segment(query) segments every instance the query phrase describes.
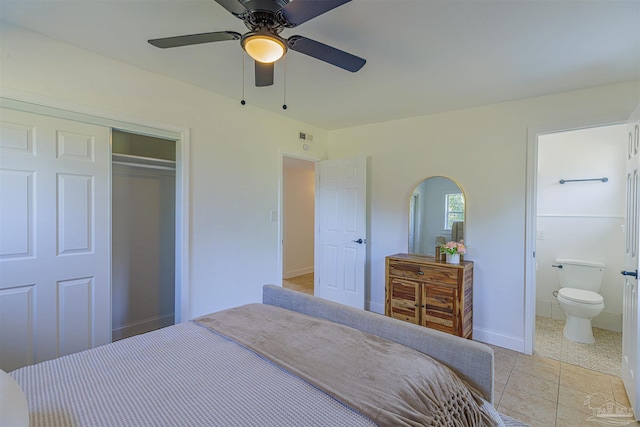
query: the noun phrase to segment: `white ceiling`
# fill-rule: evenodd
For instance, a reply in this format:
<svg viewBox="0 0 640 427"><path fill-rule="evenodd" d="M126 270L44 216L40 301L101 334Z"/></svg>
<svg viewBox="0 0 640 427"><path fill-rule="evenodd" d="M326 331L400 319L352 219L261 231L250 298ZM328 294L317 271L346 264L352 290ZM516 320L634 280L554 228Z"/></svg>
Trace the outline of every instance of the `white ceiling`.
<svg viewBox="0 0 640 427"><path fill-rule="evenodd" d="M281 35L286 38L298 33L367 59L367 64L358 73L350 73L294 51L286 55L286 110L282 109L284 94L284 65L277 62L274 87L256 88L253 84L253 65L246 56L244 99L250 104L327 129L336 129L369 123L428 114L633 80L640 78L640 0L355 0L292 29L287 29ZM147 70L183 81L238 100L242 98L242 51L238 40L162 50L148 44L147 39L205 32L227 30L246 33L245 25L213 0L0 0L0 19L92 52Z"/></svg>

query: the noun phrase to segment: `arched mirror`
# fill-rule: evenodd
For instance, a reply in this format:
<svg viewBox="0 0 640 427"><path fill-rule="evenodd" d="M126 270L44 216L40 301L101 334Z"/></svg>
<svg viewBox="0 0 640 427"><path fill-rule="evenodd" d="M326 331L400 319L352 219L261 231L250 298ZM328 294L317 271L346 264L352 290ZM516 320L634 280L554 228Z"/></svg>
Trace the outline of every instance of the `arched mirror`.
<svg viewBox="0 0 640 427"><path fill-rule="evenodd" d="M426 179L417 185L410 196L409 207L409 252L426 255L436 255L436 247L449 241L459 241L464 239L465 207L465 199L463 191L457 183L447 177L435 176Z"/></svg>

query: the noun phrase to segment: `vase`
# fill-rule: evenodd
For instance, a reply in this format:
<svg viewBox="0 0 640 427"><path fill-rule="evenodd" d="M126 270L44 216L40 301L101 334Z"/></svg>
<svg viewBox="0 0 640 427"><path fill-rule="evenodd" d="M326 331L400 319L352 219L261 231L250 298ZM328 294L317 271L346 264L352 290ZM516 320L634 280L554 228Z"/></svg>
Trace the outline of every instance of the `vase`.
<svg viewBox="0 0 640 427"><path fill-rule="evenodd" d="M450 264L460 264L460 255L459 253L451 254L447 253L446 256L446 262Z"/></svg>

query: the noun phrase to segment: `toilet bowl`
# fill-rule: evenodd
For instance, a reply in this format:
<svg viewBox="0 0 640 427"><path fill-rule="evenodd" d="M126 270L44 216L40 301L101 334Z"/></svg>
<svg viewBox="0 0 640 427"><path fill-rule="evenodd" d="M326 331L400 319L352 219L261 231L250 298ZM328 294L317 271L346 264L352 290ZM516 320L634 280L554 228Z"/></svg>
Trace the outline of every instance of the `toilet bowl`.
<svg viewBox="0 0 640 427"><path fill-rule="evenodd" d="M557 259L554 265L558 270L561 288L558 292L557 300L566 315L566 321L563 331L565 337L573 341L590 344L596 342L593 335L591 321L603 311L605 306L603 297L596 292L600 289L606 266L602 263L578 260Z"/></svg>

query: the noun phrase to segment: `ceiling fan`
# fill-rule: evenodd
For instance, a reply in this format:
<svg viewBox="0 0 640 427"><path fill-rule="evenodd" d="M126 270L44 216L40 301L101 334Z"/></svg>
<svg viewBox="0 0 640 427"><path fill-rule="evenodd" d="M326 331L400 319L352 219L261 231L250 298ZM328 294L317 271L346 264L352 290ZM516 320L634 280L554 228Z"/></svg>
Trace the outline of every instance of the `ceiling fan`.
<svg viewBox="0 0 640 427"><path fill-rule="evenodd" d="M255 86L268 86L273 84L274 76L274 62L281 58L290 49L352 72L360 70L365 64L366 60L322 43L296 34L286 39L279 35L284 28L293 28L352 0L214 0L236 17L244 21L250 31L244 34L231 31L220 31L147 40L151 44L159 48L169 48L229 40L240 40L243 48L255 61Z"/></svg>

